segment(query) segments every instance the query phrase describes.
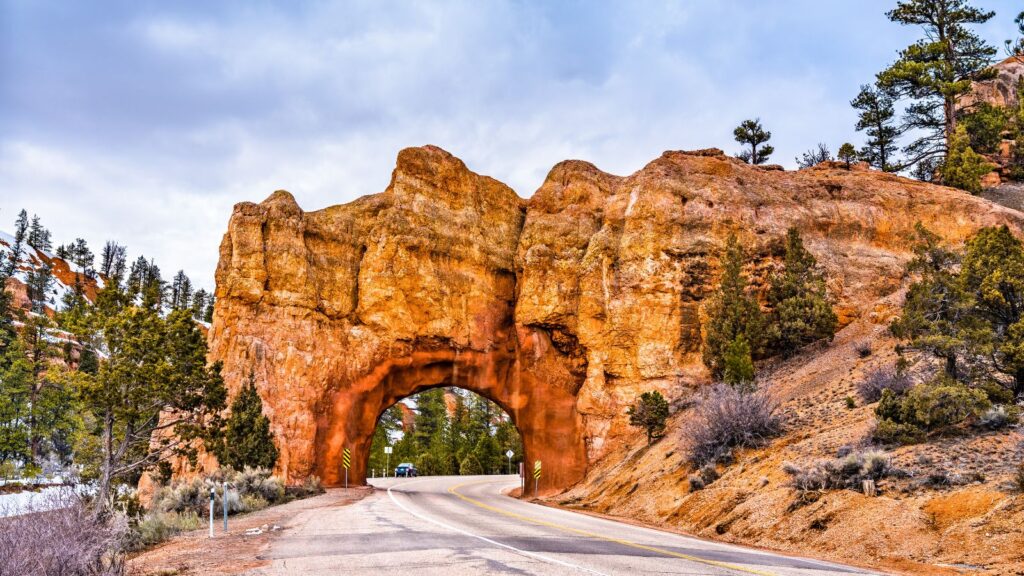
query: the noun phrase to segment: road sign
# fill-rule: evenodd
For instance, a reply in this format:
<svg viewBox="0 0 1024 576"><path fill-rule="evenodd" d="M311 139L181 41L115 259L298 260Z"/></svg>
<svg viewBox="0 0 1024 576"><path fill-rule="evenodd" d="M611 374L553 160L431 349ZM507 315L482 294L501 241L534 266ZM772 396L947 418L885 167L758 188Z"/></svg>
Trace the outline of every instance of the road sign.
<svg viewBox="0 0 1024 576"><path fill-rule="evenodd" d="M348 473L350 468L351 460L351 454L349 448L343 448L342 461L342 465L345 471L345 488L348 489Z"/></svg>
<svg viewBox="0 0 1024 576"><path fill-rule="evenodd" d="M506 456L509 458L511 458L514 454L515 453L511 450L509 450L506 452Z"/></svg>
<svg viewBox="0 0 1024 576"><path fill-rule="evenodd" d="M394 449L390 446L384 447L384 452L386 455L386 466L383 475L385 477L389 477L390 473L390 455Z"/></svg>
<svg viewBox="0 0 1024 576"><path fill-rule="evenodd" d="M388 446L386 447L384 447L384 453L387 454L391 454L393 450L392 447Z"/></svg>
<svg viewBox="0 0 1024 576"><path fill-rule="evenodd" d="M507 474L511 474L511 459L514 454L515 453L511 450L507 450L506 454L508 461Z"/></svg>
<svg viewBox="0 0 1024 576"><path fill-rule="evenodd" d="M542 465L541 460L536 460L534 466L533 474L535 482L535 497L538 493L539 478L541 477Z"/></svg>

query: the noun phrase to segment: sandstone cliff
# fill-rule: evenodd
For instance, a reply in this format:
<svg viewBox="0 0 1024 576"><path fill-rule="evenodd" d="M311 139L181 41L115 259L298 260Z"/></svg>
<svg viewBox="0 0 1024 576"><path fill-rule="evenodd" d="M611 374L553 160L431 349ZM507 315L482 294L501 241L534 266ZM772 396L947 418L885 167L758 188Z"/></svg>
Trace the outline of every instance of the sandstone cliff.
<svg viewBox="0 0 1024 576"><path fill-rule="evenodd" d="M387 190L343 205L305 213L287 192L277 191L260 204L237 204L222 244L217 276L218 303L211 332L211 357L224 361L226 380L234 390L252 370L282 452L278 470L293 482L317 473L330 485L341 483L340 452L346 446L353 451L352 481L364 479L366 452L378 414L398 399L431 386L458 385L492 398L512 416L523 435L528 461L544 460L543 490L558 490L577 482L610 450L632 439L623 411L639 393L656 387L674 402L708 381L700 360L702 303L716 282L717 255L728 234L736 232L756 260L750 271L756 288L777 263L782 233L795 225L826 270L842 323L890 314L891 307L876 304L901 288L914 222L921 221L951 241L960 241L981 226L1005 223L1020 231L1024 215L961 192L856 167L850 171L835 163L793 173L748 166L717 151L668 152L630 176L613 176L579 160L558 163L528 202L496 180L470 172L462 162L436 147L403 149Z"/></svg>

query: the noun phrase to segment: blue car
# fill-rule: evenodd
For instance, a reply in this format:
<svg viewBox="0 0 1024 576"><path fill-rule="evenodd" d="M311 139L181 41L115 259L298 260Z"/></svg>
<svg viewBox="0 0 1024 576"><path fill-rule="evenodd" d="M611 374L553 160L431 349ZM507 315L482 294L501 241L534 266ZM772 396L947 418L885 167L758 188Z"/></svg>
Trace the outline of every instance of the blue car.
<svg viewBox="0 0 1024 576"><path fill-rule="evenodd" d="M417 471L415 467L412 463L401 463L396 467L395 472L395 477L415 477L418 475Z"/></svg>

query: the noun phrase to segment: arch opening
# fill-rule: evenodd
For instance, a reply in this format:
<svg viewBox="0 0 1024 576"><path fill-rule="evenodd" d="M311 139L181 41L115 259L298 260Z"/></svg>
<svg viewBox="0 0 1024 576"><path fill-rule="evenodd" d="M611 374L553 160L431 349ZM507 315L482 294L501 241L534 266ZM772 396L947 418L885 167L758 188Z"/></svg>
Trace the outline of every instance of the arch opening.
<svg viewBox="0 0 1024 576"><path fill-rule="evenodd" d="M316 472L327 486L339 486L344 484L343 452L347 448L351 455L348 479L350 484L363 484L370 473L370 460L374 434L381 416L402 399L434 389L455 388L474 393L493 403L505 413L521 438L522 451L516 454L530 467L537 460L542 461L543 471L539 486L539 494L551 493L566 488L583 478L587 465L582 419L576 408L576 387L573 381L541 380L518 366L514 351L493 350L486 352L458 350L438 346L414 351L407 355L383 362L357 381L339 388L320 409L317 430L317 449Z"/></svg>
<svg viewBox="0 0 1024 576"><path fill-rule="evenodd" d="M455 387L440 387L429 389L404 398L385 410L378 420L367 458L370 477L394 476L396 467L402 463L413 463L419 475L471 475L510 474L517 471L523 455L521 436L510 416L494 402L473 392ZM384 447L390 447L393 453L385 454Z"/></svg>

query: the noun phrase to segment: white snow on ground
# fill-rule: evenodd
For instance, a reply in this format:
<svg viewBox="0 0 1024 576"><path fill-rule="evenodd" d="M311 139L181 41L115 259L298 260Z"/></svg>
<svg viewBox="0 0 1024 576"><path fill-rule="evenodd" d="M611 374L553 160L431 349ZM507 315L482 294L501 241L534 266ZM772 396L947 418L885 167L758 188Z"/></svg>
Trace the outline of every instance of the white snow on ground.
<svg viewBox="0 0 1024 576"><path fill-rule="evenodd" d="M53 486L42 489L38 492L25 491L11 494L0 494L0 517L6 517L18 515L31 511L38 511L45 510L51 503L50 497L59 493L63 490L68 490L69 488L62 486Z"/></svg>

